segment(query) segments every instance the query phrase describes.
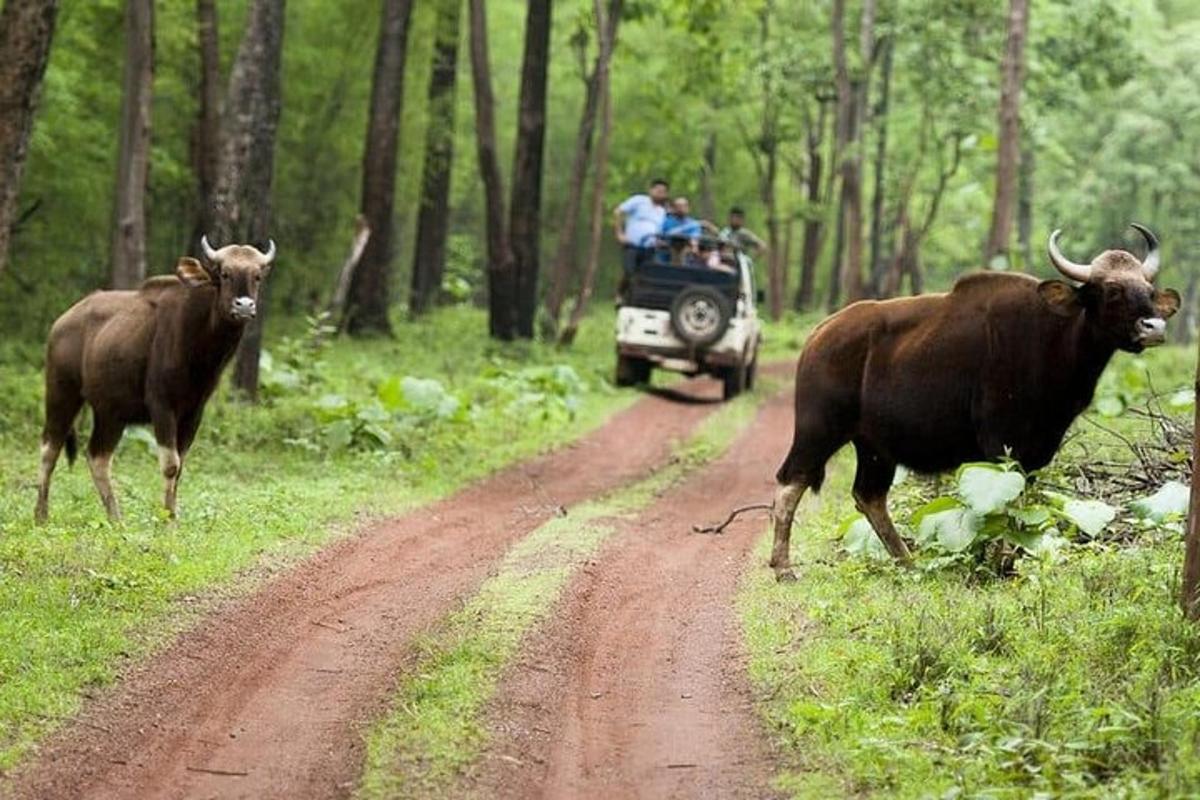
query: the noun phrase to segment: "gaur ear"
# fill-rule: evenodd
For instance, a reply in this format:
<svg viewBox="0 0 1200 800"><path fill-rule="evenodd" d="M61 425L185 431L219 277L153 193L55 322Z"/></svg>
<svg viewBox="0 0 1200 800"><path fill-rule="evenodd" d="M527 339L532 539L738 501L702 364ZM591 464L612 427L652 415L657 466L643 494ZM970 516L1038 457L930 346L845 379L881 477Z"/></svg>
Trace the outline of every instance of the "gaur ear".
<svg viewBox="0 0 1200 800"><path fill-rule="evenodd" d="M1171 318L1179 309L1181 304L1181 298L1177 291L1170 289L1156 291L1154 295L1154 304L1158 312L1163 319Z"/></svg>
<svg viewBox="0 0 1200 800"><path fill-rule="evenodd" d="M186 257L180 257L176 267L176 274L186 286L193 287L212 283L209 273L196 258Z"/></svg>
<svg viewBox="0 0 1200 800"><path fill-rule="evenodd" d="M1067 316L1075 312L1079 308L1078 293L1076 288L1062 281L1056 280L1048 280L1040 283L1038 287L1038 294L1051 310L1055 313L1063 316Z"/></svg>

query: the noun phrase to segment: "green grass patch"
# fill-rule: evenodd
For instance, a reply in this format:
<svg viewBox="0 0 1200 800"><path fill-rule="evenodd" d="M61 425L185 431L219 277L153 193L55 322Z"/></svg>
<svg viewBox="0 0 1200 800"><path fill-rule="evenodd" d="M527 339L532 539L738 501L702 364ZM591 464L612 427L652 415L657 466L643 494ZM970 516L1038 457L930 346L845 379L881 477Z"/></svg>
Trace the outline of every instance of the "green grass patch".
<svg viewBox="0 0 1200 800"><path fill-rule="evenodd" d="M612 390L607 380L612 367L611 324L603 314L590 322L572 351L532 344L497 347L488 341L482 313L455 307L416 323L400 323L395 340L314 342L301 324L278 319L274 327L294 334L271 342L273 365L262 405L250 407L221 392L210 405L180 486L181 523L165 525L159 510L161 481L147 433L131 429L117 455L113 472L127 521L120 528L108 525L83 463L70 470L61 462L52 488L50 525L32 526L42 398L39 346L7 347L0 363L0 688L0 772L14 767L43 734L77 711L84 694L111 681L117 670L178 631L218 593L247 591L259 575L312 552L340 530L352 528L357 515L393 513L447 493L502 466L578 437L638 398L637 392ZM427 404L426 383L407 395L396 393L404 378L434 379L456 406L452 414ZM347 408L353 409L350 441L339 435ZM387 442L371 437L368 423L387 433ZM329 396L345 401L333 415Z"/></svg>
<svg viewBox="0 0 1200 800"><path fill-rule="evenodd" d="M615 530L615 519L647 507L658 495L725 451L753 418L760 402L779 388L779 383L765 380L758 392L721 406L678 446L672 462L648 478L570 510L568 515L547 522L511 548L494 576L488 579L473 598L422 644L422 654L412 674L402 680L391 711L368 732L366 766L357 796L367 799L412 796L416 791L440 796L481 753L487 741L481 713L524 638L554 606L577 565L592 555Z"/></svg>
<svg viewBox="0 0 1200 800"><path fill-rule="evenodd" d="M780 586L766 570L750 570L738 600L752 679L768 726L785 757L778 784L793 797L862 796L896 798L959 797L1180 797L1200 794L1200 627L1184 622L1175 604L1182 547L1177 533L1149 531L1116 544L1098 542L1066 548L1058 559L1021 559L1015 577L996 580L965 569L903 571L887 563L846 557L835 538L841 522L851 512L852 456L847 450L834 459L822 497L805 499L792 538L800 582ZM1146 358L1159 391L1188 376L1189 351L1165 349ZM1108 446L1107 435L1083 423L1059 461L1068 475L1071 461ZM1132 418L1111 421L1127 436L1149 436ZM757 558L765 558L770 542L765 534ZM1126 369L1130 360L1121 356L1112 369Z"/></svg>

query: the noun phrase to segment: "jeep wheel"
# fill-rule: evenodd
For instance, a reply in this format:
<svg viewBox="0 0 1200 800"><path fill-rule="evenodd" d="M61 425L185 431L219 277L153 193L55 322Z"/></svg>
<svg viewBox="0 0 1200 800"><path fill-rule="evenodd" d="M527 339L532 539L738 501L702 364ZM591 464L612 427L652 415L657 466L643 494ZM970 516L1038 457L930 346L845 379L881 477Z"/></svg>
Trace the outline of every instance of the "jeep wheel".
<svg viewBox="0 0 1200 800"><path fill-rule="evenodd" d="M723 400L728 401L734 399L748 387L748 378L749 368L744 362L735 366L726 368L723 373Z"/></svg>
<svg viewBox="0 0 1200 800"><path fill-rule="evenodd" d="M746 377L745 386L746 390L753 390L755 385L755 381L757 369L757 353L755 353L753 359L750 363L746 371Z"/></svg>
<svg viewBox="0 0 1200 800"><path fill-rule="evenodd" d="M673 330L687 344L697 347L705 347L718 341L728 328L733 312L731 301L714 287L702 285L692 285L684 288L675 298L670 308L670 319Z"/></svg>
<svg viewBox="0 0 1200 800"><path fill-rule="evenodd" d="M651 363L646 359L618 354L616 367L615 382L618 387L626 387L640 385L648 383L650 378L652 367Z"/></svg>

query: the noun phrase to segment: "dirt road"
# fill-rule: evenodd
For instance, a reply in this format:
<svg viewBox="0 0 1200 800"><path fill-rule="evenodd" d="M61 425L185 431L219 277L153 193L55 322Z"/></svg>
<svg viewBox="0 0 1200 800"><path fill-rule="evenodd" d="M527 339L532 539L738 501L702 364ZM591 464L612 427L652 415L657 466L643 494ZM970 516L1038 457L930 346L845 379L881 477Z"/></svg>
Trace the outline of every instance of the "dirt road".
<svg viewBox="0 0 1200 800"><path fill-rule="evenodd" d="M574 583L547 627L526 646L520 663L504 681L490 713L493 747L468 786L477 796L530 797L760 798L770 796L767 771L770 761L750 705L731 600L763 517L742 518L720 536L689 534L693 522L720 520L732 506L771 496L771 476L787 446L791 416L790 394L773 398L728 452L629 520Z"/></svg>
<svg viewBox="0 0 1200 800"><path fill-rule="evenodd" d="M361 767L361 726L379 714L398 675L411 661L410 645L476 590L508 548L556 512L644 477L670 458L672 446L716 407L717 384L697 380L680 397L648 396L575 445L504 471L443 501L344 539L226 607L127 674L13 778L7 789L20 798L324 798L350 795ZM625 529L569 589L565 607L530 647L557 664L541 715L556 734L554 745L514 728L496 747L544 754L546 769L479 775L500 796L525 796L524 787L541 786L547 796L761 796L764 759L740 677L729 599L751 538L745 529L707 538L685 534L692 521L720 516L734 501L763 496L781 446L768 446L787 422L782 399L771 402L729 454L665 496ZM506 683L495 709L538 687L519 670Z"/></svg>

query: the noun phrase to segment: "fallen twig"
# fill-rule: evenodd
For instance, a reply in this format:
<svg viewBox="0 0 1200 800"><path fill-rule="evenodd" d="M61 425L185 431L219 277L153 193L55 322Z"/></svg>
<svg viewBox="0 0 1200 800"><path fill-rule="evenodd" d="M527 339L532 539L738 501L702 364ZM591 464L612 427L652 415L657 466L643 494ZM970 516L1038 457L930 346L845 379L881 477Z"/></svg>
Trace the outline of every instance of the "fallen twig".
<svg viewBox="0 0 1200 800"><path fill-rule="evenodd" d="M205 768L201 767L186 766L185 769L190 772L203 773L222 776L241 777L248 776L249 772L245 771L225 770Z"/></svg>
<svg viewBox="0 0 1200 800"><path fill-rule="evenodd" d="M773 504L765 503L757 503L735 508L723 522L717 525L702 526L694 524L692 529L694 533L703 534L720 534L740 515L749 511L756 510L765 510L769 511L773 509Z"/></svg>

